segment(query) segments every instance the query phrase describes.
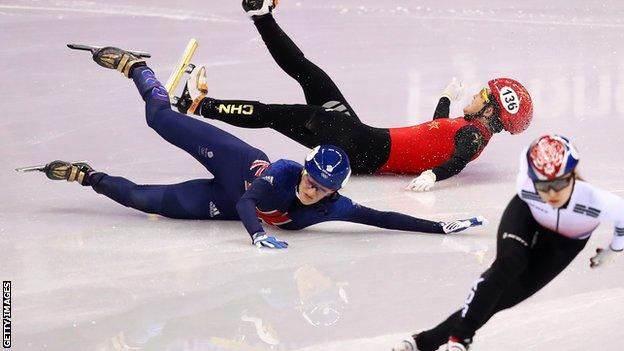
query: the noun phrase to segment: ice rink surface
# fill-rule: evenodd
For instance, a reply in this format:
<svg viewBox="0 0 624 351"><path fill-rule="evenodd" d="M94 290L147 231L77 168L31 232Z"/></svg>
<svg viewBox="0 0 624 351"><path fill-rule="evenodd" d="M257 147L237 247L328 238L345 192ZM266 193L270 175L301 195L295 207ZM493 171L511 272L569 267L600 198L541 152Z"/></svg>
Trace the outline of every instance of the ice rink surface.
<svg viewBox="0 0 624 351"><path fill-rule="evenodd" d="M322 224L300 232L271 231L292 245L285 251L256 250L240 223L172 220L143 214L124 207L75 184L49 182L42 174L17 174L12 168L58 160L88 160L96 169L127 177L139 183L172 183L208 176L202 166L185 153L166 143L144 123L143 104L130 80L94 64L87 53L67 50L66 42L119 46L152 52L149 64L164 82L190 37L197 38L200 45L193 62L207 64L211 96L279 103L304 103L301 88L275 65L238 1L28 1L6 0L0 1L0 60L2 108L0 139L2 200L0 204L0 279L13 281L13 350L330 350L385 351L409 333L434 326L462 304L474 279L489 266L495 254L495 233L502 210L513 194L518 154L537 135L555 131L574 138L581 152L580 172L588 181L624 197L622 138L624 127L624 4L620 1L388 1L360 0L314 1L282 0L275 18L311 59L329 73L364 122L385 127L422 123L431 117L441 90L456 75L473 94L491 77L510 76L526 84L535 104L534 124L522 135L496 134L482 155L458 176L437 184L433 192L420 194L402 191L411 176L354 177L343 193L365 205L440 220L483 214L492 221L489 227L454 236L394 232L344 223ZM495 316L476 336L473 350L621 350L624 320L624 260L592 271L587 265L595 247L608 244L614 227L606 222L597 230L585 250L555 281L525 303ZM302 160L307 150L272 130L246 130L215 123L265 151L272 158ZM468 98L451 106L451 114L458 117Z"/></svg>

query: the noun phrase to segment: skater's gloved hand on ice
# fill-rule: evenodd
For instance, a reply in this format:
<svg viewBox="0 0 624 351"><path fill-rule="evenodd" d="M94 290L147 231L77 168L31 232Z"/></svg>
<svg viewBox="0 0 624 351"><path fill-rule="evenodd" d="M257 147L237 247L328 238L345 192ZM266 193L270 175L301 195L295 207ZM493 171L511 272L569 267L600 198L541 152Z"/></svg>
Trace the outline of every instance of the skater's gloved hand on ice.
<svg viewBox="0 0 624 351"><path fill-rule="evenodd" d="M590 258L590 267L595 268L601 265L610 263L615 260L616 254L622 252L622 250L618 251L613 250L610 245L608 249L598 248L596 250L596 255Z"/></svg>
<svg viewBox="0 0 624 351"><path fill-rule="evenodd" d="M283 249L288 247L288 243L284 241L281 241L275 237L269 236L264 232L258 232L252 235L252 239L253 245L259 248L264 247L276 249Z"/></svg>
<svg viewBox="0 0 624 351"><path fill-rule="evenodd" d="M444 90L441 95L441 97L448 97L451 102L455 102L459 101L463 98L464 94L464 87L462 83L458 81L456 77L453 77L452 81L448 85Z"/></svg>
<svg viewBox="0 0 624 351"><path fill-rule="evenodd" d="M482 216L478 216L467 219L451 221L452 222L440 222L445 233L450 234L458 233L472 227L485 226L490 222L484 217Z"/></svg>
<svg viewBox="0 0 624 351"><path fill-rule="evenodd" d="M418 177L414 178L406 188L406 190L410 190L419 192L428 191L432 188L436 180L436 176L432 170L428 170L421 173Z"/></svg>

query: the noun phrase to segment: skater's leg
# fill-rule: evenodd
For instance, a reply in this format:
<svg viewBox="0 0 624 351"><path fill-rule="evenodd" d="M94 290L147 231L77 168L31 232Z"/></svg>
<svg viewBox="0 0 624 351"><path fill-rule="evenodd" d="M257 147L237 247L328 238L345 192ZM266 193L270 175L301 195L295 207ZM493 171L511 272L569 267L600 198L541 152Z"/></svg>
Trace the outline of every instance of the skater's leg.
<svg viewBox="0 0 624 351"><path fill-rule="evenodd" d="M495 309L496 312L512 307L528 298L543 288L565 269L583 249L589 239L580 240L567 238L547 230L541 230L537 237L536 243L532 249L531 260L527 268L513 284L507 288L501 297L498 304Z"/></svg>
<svg viewBox="0 0 624 351"><path fill-rule="evenodd" d="M213 179L199 179L171 185L138 185L124 178L110 176L104 173L97 172L91 174L89 180L92 187L96 192L108 197L124 206L133 208L146 213L157 214L170 218L187 219L237 219L233 204L228 204L221 195L221 190Z"/></svg>
<svg viewBox="0 0 624 351"><path fill-rule="evenodd" d="M497 258L490 268L474 283L467 300L463 308L449 317L446 321L434 328L418 334L418 346L424 350L435 350L448 341L449 336L453 335L463 339L471 339L474 334L493 314L503 293L524 271L528 264L530 256L530 247L537 225L531 214L527 204L515 195L504 212L498 229L497 248Z"/></svg>
<svg viewBox="0 0 624 351"><path fill-rule="evenodd" d="M205 98L200 106L200 112L203 117L219 120L232 125L245 128L271 128L300 143L308 147L313 147L323 143L323 139L318 137L318 133L310 129L309 124L310 120L319 113L326 113L325 109L316 106L306 105L296 105L264 104L254 101L228 100L220 100L209 98Z"/></svg>
<svg viewBox="0 0 624 351"><path fill-rule="evenodd" d="M569 239L548 231L541 231L538 235L536 243L531 252L531 258L527 267L516 280L507 286L500 296L496 305L482 320L477 329L486 323L492 316L500 311L514 306L530 297L545 286L564 270L585 246L587 239L581 240ZM426 351L435 350L446 342L450 335L455 335L457 326L462 322L462 310L455 313L435 328L418 334L416 338L419 348Z"/></svg>
<svg viewBox="0 0 624 351"><path fill-rule="evenodd" d="M450 333L463 340L472 338L474 334L495 312L500 299L506 289L516 281L525 271L531 260L531 247L536 231L540 228L535 221L527 204L516 195L508 205L502 216L497 235L497 257L492 265L474 284L461 313L461 319Z"/></svg>
<svg viewBox="0 0 624 351"><path fill-rule="evenodd" d="M326 111L321 107L309 105L288 105L264 104L257 101L233 100L219 100L206 96L207 88L204 66L194 66L181 95L175 104L178 111L184 114L192 114L211 119L216 119L235 126L246 128L272 128L282 133L301 144L311 147L318 145L318 140L314 138L314 134L306 126L317 110Z"/></svg>
<svg viewBox="0 0 624 351"><path fill-rule="evenodd" d="M376 172L386 161L389 155L389 134L387 130L368 126L355 119L345 118L344 114L334 111L329 111L321 107L309 105L267 105L251 101L220 100L205 98L201 105L201 114L205 117L222 121L237 126L247 128L260 128L269 127L306 146L312 148L321 144L331 144L341 147L350 157L352 169L355 174L370 174Z"/></svg>
<svg viewBox="0 0 624 351"><path fill-rule="evenodd" d="M321 144L331 144L339 146L345 150L352 160L352 169L355 174L369 174L374 173L388 160L390 148L390 139L388 130L370 127L353 118L345 118L345 114L313 105L287 105L265 104L255 101L231 100L218 100L206 96L199 87L206 86L205 79L205 69L198 65L192 71L181 96L176 105L179 111L183 113L191 113L211 119L217 119L232 125L247 128L271 128L306 146L311 148Z"/></svg>
<svg viewBox="0 0 624 351"><path fill-rule="evenodd" d="M436 351L442 345L447 343L452 329L458 322L461 318L461 310L452 314L444 321L435 327L431 329L421 332L414 336L419 351Z"/></svg>
<svg viewBox="0 0 624 351"><path fill-rule="evenodd" d="M301 86L308 104L332 109L350 116L355 119L359 119L355 113L331 78L320 68L306 58L303 53L279 26L271 14L254 18L254 23L274 60L286 73L298 82Z"/></svg>
<svg viewBox="0 0 624 351"><path fill-rule="evenodd" d="M170 107L169 98L164 88L155 77L153 72L148 67L144 66L133 69L132 78L146 103L146 123L168 142L186 151L203 165L217 178L221 177L232 176L232 172L242 174L242 170L250 165L249 158L257 157L267 161L265 154L232 135L216 127L188 116L172 111Z"/></svg>
<svg viewBox="0 0 624 351"><path fill-rule="evenodd" d="M532 249L530 262L518 279L511 283L502 293L495 308L483 319L481 326L487 322L492 316L500 311L514 306L530 297L545 286L566 268L584 247L588 239L582 240L569 239L550 232L540 232L537 238L537 242ZM454 313L446 320L434 328L418 334L416 338L419 349L424 351L435 350L440 346L447 342L450 335L454 335L452 330L462 321L461 310Z"/></svg>

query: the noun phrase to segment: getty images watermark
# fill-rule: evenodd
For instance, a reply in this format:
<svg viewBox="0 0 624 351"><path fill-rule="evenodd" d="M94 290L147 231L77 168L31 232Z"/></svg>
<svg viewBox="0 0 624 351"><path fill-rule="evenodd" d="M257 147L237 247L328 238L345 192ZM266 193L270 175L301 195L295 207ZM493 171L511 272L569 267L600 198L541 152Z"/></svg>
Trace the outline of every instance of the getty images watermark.
<svg viewBox="0 0 624 351"><path fill-rule="evenodd" d="M3 348L7 348L7 349L11 347L11 281L3 281L2 288L2 303L3 307L2 309L3 343L2 341Z"/></svg>

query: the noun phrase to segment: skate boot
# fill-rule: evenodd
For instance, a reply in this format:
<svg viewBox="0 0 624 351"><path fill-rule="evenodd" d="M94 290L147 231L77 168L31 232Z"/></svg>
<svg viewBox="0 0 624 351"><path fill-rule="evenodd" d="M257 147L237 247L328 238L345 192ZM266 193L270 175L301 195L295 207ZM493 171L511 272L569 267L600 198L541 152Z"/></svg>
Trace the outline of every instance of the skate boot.
<svg viewBox="0 0 624 351"><path fill-rule="evenodd" d="M206 70L204 66L197 67L190 63L186 68L186 72L190 73L181 95L173 104L177 108L180 113L200 115L200 111L199 107L208 92L208 88L206 74Z"/></svg>
<svg viewBox="0 0 624 351"><path fill-rule="evenodd" d="M111 69L115 69L122 73L125 77L129 78L133 67L137 65L145 65L145 60L130 52L114 47L103 47L93 51L93 60L98 64L103 67Z"/></svg>
<svg viewBox="0 0 624 351"><path fill-rule="evenodd" d="M417 349L414 340L403 340L392 348L392 351L417 351Z"/></svg>
<svg viewBox="0 0 624 351"><path fill-rule="evenodd" d="M242 6L245 11L247 15L254 19L272 12L272 11L278 4L280 0L242 0Z"/></svg>
<svg viewBox="0 0 624 351"><path fill-rule="evenodd" d="M84 186L89 186L88 177L93 171L92 167L86 163L80 162L73 163L57 160L46 164L43 170L48 178L54 180L66 180L69 182L75 181Z"/></svg>
<svg viewBox="0 0 624 351"><path fill-rule="evenodd" d="M392 351L419 351L418 346L417 348L416 338L417 334L405 339L398 344L392 348Z"/></svg>
<svg viewBox="0 0 624 351"><path fill-rule="evenodd" d="M457 337L453 336L451 336L448 341L447 346L447 350L450 351L465 351L469 350L470 342L471 344L471 339L467 339L463 340Z"/></svg>

